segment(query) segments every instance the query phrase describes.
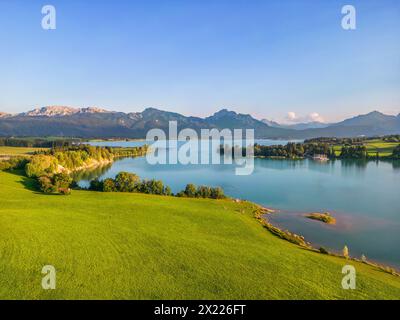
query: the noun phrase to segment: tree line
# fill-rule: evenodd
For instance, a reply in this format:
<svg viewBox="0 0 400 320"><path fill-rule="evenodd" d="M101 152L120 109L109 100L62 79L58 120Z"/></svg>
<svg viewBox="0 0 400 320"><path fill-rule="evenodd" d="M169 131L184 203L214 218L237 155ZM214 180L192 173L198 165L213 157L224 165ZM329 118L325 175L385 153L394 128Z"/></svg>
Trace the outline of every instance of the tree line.
<svg viewBox="0 0 400 320"><path fill-rule="evenodd" d="M392 156L393 159L400 159L400 145L398 146L395 148L394 148Z"/></svg>
<svg viewBox="0 0 400 320"><path fill-rule="evenodd" d="M254 146L254 156L258 157L273 158L296 159L303 159L309 157L313 157L317 155L323 155L330 159L377 159L381 158L379 152L373 153L369 153L367 147L358 140L353 140L360 144L347 145L349 144L340 145L340 150L337 155L335 150L335 146L330 144L331 142L339 143L335 138L320 138L320 141L331 141L329 142L316 142L315 138L313 143L309 141L304 143L289 143L285 145L276 145L268 146L256 144ZM242 148L237 146L231 147L226 145L224 146L221 145L219 149L220 154L224 155L226 152L234 157L236 153L241 153L244 157L246 154L246 147ZM398 151L400 147L396 147L391 156L385 156L386 159L399 159ZM342 140L347 142L349 140Z"/></svg>
<svg viewBox="0 0 400 320"><path fill-rule="evenodd" d="M0 137L0 146L16 147L45 148L66 147L71 146L82 141L79 139L55 139L33 138L8 138Z"/></svg>
<svg viewBox="0 0 400 320"><path fill-rule="evenodd" d="M346 137L342 138L332 137L321 137L309 139L304 140L304 143L326 143L336 145L353 145L360 144L373 140L378 140L376 139L382 140L386 142L399 142L400 144L400 135L389 135L385 136L381 136L361 137Z"/></svg>
<svg viewBox="0 0 400 320"><path fill-rule="evenodd" d="M45 193L53 193L68 194L73 183L73 179L70 177L69 173L88 164L95 162L107 161L111 162L113 159L123 157L132 157L145 155L148 150L147 146L129 148L107 147L98 147L87 145L74 145L72 146L64 146L53 148L49 150L41 151L30 157L13 157L4 161L0 161L0 170L24 170L25 175L36 180L40 190Z"/></svg>
<svg viewBox="0 0 400 320"><path fill-rule="evenodd" d="M196 186L193 184L188 184L185 189L175 194L173 194L170 187L165 185L162 181L153 179L149 180L141 180L140 177L133 173L124 172L120 172L114 179L108 178L102 181L95 179L90 182L89 190L104 192L121 192L140 193L160 195L194 198L201 198L222 199L226 197L221 187Z"/></svg>
<svg viewBox="0 0 400 320"><path fill-rule="evenodd" d="M304 158L308 156L313 156L317 154L321 154L326 155L329 157L334 157L335 153L332 147L325 143L289 143L285 145L274 145L270 146L262 145L256 143L254 146L254 156L258 157L277 158L296 159L300 159ZM243 156L246 155L246 147L242 148L242 150L237 146L233 147L225 146L220 146L220 153L224 155L226 151L234 157L236 152L237 153L241 151Z"/></svg>
<svg viewBox="0 0 400 320"><path fill-rule="evenodd" d="M103 147L87 145L76 145L74 146L52 148L52 149L40 152L32 157L26 168L26 172L29 177L39 176L49 174L56 172L58 167L61 166L65 169L72 171L87 166L94 162L112 162L115 158L143 156L148 152L148 147L147 145L139 147L128 148L108 147Z"/></svg>
<svg viewBox="0 0 400 320"><path fill-rule="evenodd" d="M19 169L24 169L26 176L36 179L38 189L44 193L51 194L70 194L72 188L78 188L77 184L66 171L60 171L60 165L64 168L72 170L80 167L89 161L94 160L98 161L107 160L112 160L118 157L124 157L145 155L148 150L148 146L130 148L104 147L98 147L87 145L78 145L74 146L62 146L38 153L29 158L17 157L12 158L7 161L0 162L0 169L4 170ZM121 172L114 179L110 178L101 181L97 179L91 181L89 190L105 192L129 192L181 197L196 198L201 198L222 199L226 198L223 189L219 187L199 186L192 184L188 184L185 189L173 195L170 187L165 185L162 181L153 179L149 180L146 179L142 180L135 173Z"/></svg>

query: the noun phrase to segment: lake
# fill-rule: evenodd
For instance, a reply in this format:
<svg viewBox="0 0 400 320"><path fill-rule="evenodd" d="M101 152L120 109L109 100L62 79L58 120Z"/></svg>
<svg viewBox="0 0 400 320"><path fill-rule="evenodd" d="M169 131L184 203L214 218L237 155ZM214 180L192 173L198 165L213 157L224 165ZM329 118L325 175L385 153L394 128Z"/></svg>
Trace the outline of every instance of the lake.
<svg viewBox="0 0 400 320"><path fill-rule="evenodd" d="M102 178L113 177L121 171L134 172L142 178L161 180L175 192L182 190L187 183L222 187L228 196L249 200L270 208L280 211L267 217L276 226L302 235L316 247L322 246L332 251L340 252L346 244L352 256L359 257L363 254L370 260L400 268L400 162L350 161L339 161L318 162L309 159L303 160L287 160L255 159L255 168L253 174L248 176L236 176L233 165L149 165L144 157L128 158L116 161L112 165L89 172L79 173L80 186L88 186L88 181L97 177ZM312 212L326 212L330 212L337 220L337 225L328 225L305 218L304 214ZM130 141L128 142L92 142L91 145L108 146L135 146L144 145L144 141ZM261 140L256 143L269 145L287 143L287 141Z"/></svg>

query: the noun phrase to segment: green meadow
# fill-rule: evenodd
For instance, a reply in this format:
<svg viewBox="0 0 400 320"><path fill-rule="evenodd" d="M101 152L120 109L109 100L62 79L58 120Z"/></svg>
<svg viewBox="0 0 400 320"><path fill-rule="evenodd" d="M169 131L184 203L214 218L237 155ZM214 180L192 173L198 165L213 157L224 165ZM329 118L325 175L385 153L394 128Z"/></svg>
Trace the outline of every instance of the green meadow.
<svg viewBox="0 0 400 320"><path fill-rule="evenodd" d="M375 157L378 152L380 157L388 157L392 155L393 151L393 149L399 145L399 143L397 142L390 142L384 141L380 139L374 139L370 140L366 140L364 144L367 148L368 156ZM333 147L335 152L336 156L339 156L341 152L342 146L340 145L336 145Z"/></svg>
<svg viewBox="0 0 400 320"><path fill-rule="evenodd" d="M14 147L4 146L0 146L0 156L27 156L31 155L35 152L45 150L44 148L40 148L20 147Z"/></svg>
<svg viewBox="0 0 400 320"><path fill-rule="evenodd" d="M228 200L191 199L135 194L75 191L69 196L47 195L36 192L33 187L33 181L15 172L0 172L0 299L398 299L400 295L400 278L381 271L369 265L309 251L276 237L266 230L254 217L254 205L244 202L238 203ZM357 270L357 290L342 290L342 266L352 264ZM56 290L43 290L41 286L42 277L41 270L44 265L53 265L57 272Z"/></svg>

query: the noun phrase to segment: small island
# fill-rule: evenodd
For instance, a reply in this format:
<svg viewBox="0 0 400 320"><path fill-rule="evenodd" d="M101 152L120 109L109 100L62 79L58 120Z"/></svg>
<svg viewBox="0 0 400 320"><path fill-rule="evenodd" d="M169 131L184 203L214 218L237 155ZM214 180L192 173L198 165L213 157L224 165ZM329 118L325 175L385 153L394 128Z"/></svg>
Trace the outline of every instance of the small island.
<svg viewBox="0 0 400 320"><path fill-rule="evenodd" d="M336 224L336 219L327 212L325 213L311 213L304 216L307 217L307 218L320 221L327 224L332 224L332 225Z"/></svg>

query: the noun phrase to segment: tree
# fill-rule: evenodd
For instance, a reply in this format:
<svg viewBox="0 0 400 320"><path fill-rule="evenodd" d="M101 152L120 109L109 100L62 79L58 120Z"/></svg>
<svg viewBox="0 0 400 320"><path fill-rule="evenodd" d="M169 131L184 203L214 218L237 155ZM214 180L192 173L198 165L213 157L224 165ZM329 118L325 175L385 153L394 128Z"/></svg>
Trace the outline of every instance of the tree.
<svg viewBox="0 0 400 320"><path fill-rule="evenodd" d="M49 176L42 176L38 178L39 187L42 192L47 193L55 193L57 190Z"/></svg>
<svg viewBox="0 0 400 320"><path fill-rule="evenodd" d="M132 192L136 190L140 181L140 177L135 174L126 172L121 172L116 176L115 181L116 187L118 191L123 192Z"/></svg>
<svg viewBox="0 0 400 320"><path fill-rule="evenodd" d="M65 190L70 189L70 186L73 180L68 174L64 173L57 173L59 174L55 174L52 179L53 181L53 183L57 189L58 190L64 189Z"/></svg>
<svg viewBox="0 0 400 320"><path fill-rule="evenodd" d="M211 196L211 188L206 186L200 186L197 191L196 195L198 196L196 197L206 198L210 198Z"/></svg>
<svg viewBox="0 0 400 320"><path fill-rule="evenodd" d="M37 181L38 181L40 190L45 193L60 193L65 195L70 194L71 190L70 191L70 186L73 180L72 179L68 174L64 173L59 173L52 176L52 177L47 175L39 177Z"/></svg>
<svg viewBox="0 0 400 320"><path fill-rule="evenodd" d="M106 192L114 192L116 191L116 187L114 179L108 178L103 181L103 191Z"/></svg>
<svg viewBox="0 0 400 320"><path fill-rule="evenodd" d="M392 153L392 158L396 159L400 159L400 145L395 148L394 149Z"/></svg>
<svg viewBox="0 0 400 320"><path fill-rule="evenodd" d="M103 182L96 178L97 179L92 180L90 183L89 189L95 191L103 191Z"/></svg>
<svg viewBox="0 0 400 320"><path fill-rule="evenodd" d="M28 161L26 158L22 157L13 157L8 160L4 161L0 161L0 170L7 170L24 169Z"/></svg>
<svg viewBox="0 0 400 320"><path fill-rule="evenodd" d="M55 157L48 155L44 155L40 154L32 157L29 163L26 164L25 170L28 177L38 177L55 173L57 171L58 163L57 159Z"/></svg>
<svg viewBox="0 0 400 320"><path fill-rule="evenodd" d="M164 186L162 181L158 180L150 180L151 192L153 194L162 195L164 190Z"/></svg>
<svg viewBox="0 0 400 320"><path fill-rule="evenodd" d="M163 194L167 196L171 196L172 194L171 188L169 186L165 186L163 192Z"/></svg>
<svg viewBox="0 0 400 320"><path fill-rule="evenodd" d="M187 184L185 189L184 194L188 197L196 197L197 191L196 186L193 184Z"/></svg>
<svg viewBox="0 0 400 320"><path fill-rule="evenodd" d="M211 188L211 198L216 199L221 199L225 198L224 192L222 188L218 187L216 188Z"/></svg>

